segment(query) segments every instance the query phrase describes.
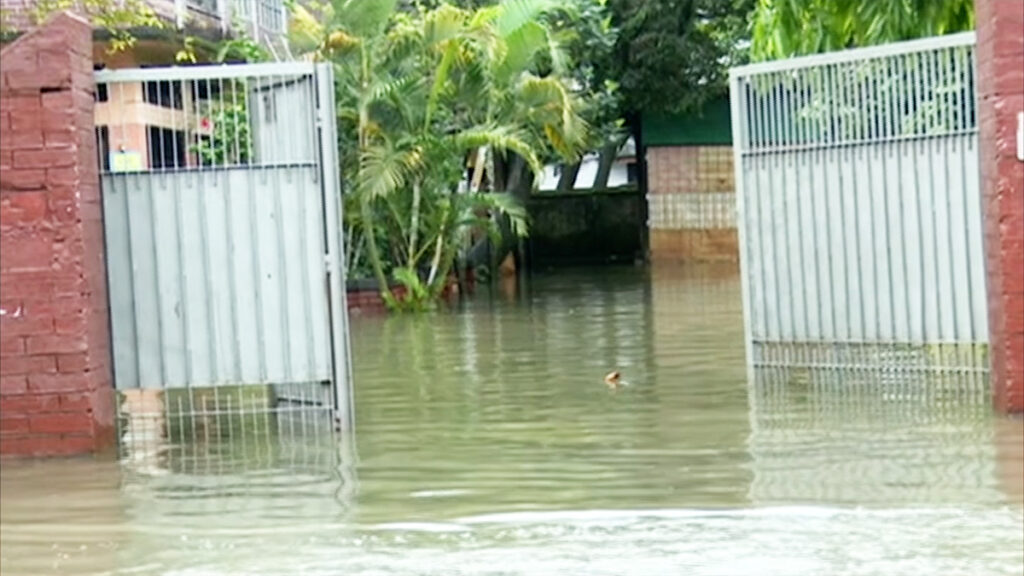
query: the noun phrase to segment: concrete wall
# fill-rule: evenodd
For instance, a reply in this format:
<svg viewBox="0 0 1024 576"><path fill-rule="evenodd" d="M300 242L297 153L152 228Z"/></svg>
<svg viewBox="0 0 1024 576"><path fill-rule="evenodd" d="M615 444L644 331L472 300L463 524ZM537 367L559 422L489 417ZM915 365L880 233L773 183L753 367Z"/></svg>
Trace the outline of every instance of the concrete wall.
<svg viewBox="0 0 1024 576"><path fill-rule="evenodd" d="M1024 5L1020 0L976 0L978 83L980 118L981 179L985 222L985 240L988 281L989 323L994 395L997 408L1009 412L1024 412L1024 163L1016 157L1017 116L1024 111Z"/></svg>
<svg viewBox="0 0 1024 576"><path fill-rule="evenodd" d="M93 119L92 30L87 21L63 13L3 49L0 59L0 251L0 453L4 455L43 455L85 453L103 448L112 442L114 419L102 224Z"/></svg>
<svg viewBox="0 0 1024 576"><path fill-rule="evenodd" d="M735 212L735 189L732 148L727 145L653 146L647 149L648 183L648 204L650 235L650 257L652 261L705 262L738 262L739 256Z"/></svg>

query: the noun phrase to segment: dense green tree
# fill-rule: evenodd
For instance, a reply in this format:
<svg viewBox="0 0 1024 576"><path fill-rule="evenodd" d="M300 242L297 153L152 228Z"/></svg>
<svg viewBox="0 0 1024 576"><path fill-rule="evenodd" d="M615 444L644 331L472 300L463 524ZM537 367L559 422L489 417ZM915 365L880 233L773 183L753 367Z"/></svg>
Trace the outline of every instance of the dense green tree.
<svg viewBox="0 0 1024 576"><path fill-rule="evenodd" d="M727 90L728 68L746 61L747 19L753 7L753 0L608 0L612 24L618 31L614 52L602 71L603 77L619 82L623 113L631 117L642 112L682 112L695 109L710 98L720 95Z"/></svg>
<svg viewBox="0 0 1024 576"><path fill-rule="evenodd" d="M616 86L617 115L625 121L624 135L631 133L640 149L641 183L643 187L645 168L642 152L641 115L649 114L698 112L702 104L727 92L728 67L746 62L749 42L748 19L755 0L607 0L605 7L614 39L609 50L596 52L594 74L595 82ZM601 150L596 186L603 187L622 140L621 136L608 140Z"/></svg>
<svg viewBox="0 0 1024 576"><path fill-rule="evenodd" d="M752 55L755 60L768 60L885 43L971 30L974 28L974 0L758 0L753 19Z"/></svg>

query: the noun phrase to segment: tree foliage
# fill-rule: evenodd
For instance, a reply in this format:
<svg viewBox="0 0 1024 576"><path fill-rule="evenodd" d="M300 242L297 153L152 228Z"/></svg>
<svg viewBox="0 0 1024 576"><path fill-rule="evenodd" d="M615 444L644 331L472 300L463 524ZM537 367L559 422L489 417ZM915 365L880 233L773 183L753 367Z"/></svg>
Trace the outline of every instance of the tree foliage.
<svg viewBox="0 0 1024 576"><path fill-rule="evenodd" d="M139 28L164 28L163 22L144 0L34 0L20 14L6 9L2 14L2 28L5 36L16 32L14 28L19 19L32 26L42 25L51 15L64 11L73 11L87 18L94 26L107 32L110 36L110 48L111 52L126 50L135 44L136 38L132 31Z"/></svg>
<svg viewBox="0 0 1024 576"><path fill-rule="evenodd" d="M751 53L755 60L777 59L939 35L974 29L974 4L972 0L758 0L753 20Z"/></svg>
<svg viewBox="0 0 1024 576"><path fill-rule="evenodd" d="M696 108L708 99L722 94L726 89L729 67L746 61L747 18L753 6L753 0L608 0L612 26L618 29L614 50L601 69L601 77L619 83L621 92L622 112L630 116L642 112L682 112Z"/></svg>
<svg viewBox="0 0 1024 576"><path fill-rule="evenodd" d="M545 20L554 3L547 0L510 0L471 11L445 4L430 9L419 5L399 7L394 0L336 0L330 3L295 6L291 20L293 46L318 59L335 63L342 169L351 194L347 198L353 266L363 254L386 299L397 307L406 307L408 300L434 300L440 295L457 254L472 236L497 233L495 215L506 215L515 234L526 233L525 210L509 194L508 179L495 177L496 166L514 157L526 173L539 173L545 157L575 158L587 140L588 126L581 114L583 107L562 65L560 38ZM386 290L388 272L408 287L406 301L399 302ZM467 164L473 168L466 180Z"/></svg>

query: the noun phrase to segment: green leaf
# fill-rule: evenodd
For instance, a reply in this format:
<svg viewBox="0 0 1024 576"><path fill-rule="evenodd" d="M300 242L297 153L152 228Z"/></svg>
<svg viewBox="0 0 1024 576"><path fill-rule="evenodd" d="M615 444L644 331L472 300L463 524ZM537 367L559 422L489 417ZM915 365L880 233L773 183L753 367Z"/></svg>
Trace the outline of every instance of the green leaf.
<svg viewBox="0 0 1024 576"><path fill-rule="evenodd" d="M447 4L427 13L423 19L423 38L426 46L436 46L459 36L462 32L468 19L468 12Z"/></svg>
<svg viewBox="0 0 1024 576"><path fill-rule="evenodd" d="M334 4L337 24L354 35L362 37L372 37L380 35L384 30L389 20L394 13L397 0L335 0Z"/></svg>
<svg viewBox="0 0 1024 576"><path fill-rule="evenodd" d="M527 22L512 33L505 37L506 50L503 58L499 64L497 72L498 76L504 78L510 78L515 75L528 70L539 50L547 45L547 35L543 26L536 22Z"/></svg>
<svg viewBox="0 0 1024 576"><path fill-rule="evenodd" d="M500 5L495 24L499 36L506 38L528 24L538 21L541 15L556 5L552 0L504 0Z"/></svg>
<svg viewBox="0 0 1024 576"><path fill-rule="evenodd" d="M543 167L533 147L529 144L527 134L523 131L510 126L492 126L475 126L462 131L455 138L457 146L463 150L474 150L480 147L487 146L495 150L505 152L513 152L523 158L536 178L543 173Z"/></svg>

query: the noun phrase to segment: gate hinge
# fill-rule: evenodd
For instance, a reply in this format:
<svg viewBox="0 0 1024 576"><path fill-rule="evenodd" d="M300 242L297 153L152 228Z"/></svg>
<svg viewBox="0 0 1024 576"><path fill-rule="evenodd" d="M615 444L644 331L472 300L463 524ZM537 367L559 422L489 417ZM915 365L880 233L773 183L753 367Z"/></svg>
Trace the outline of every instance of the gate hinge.
<svg viewBox="0 0 1024 576"><path fill-rule="evenodd" d="M332 254L326 253L324 256L324 261L325 271L329 274L336 272L336 267L335 260Z"/></svg>

